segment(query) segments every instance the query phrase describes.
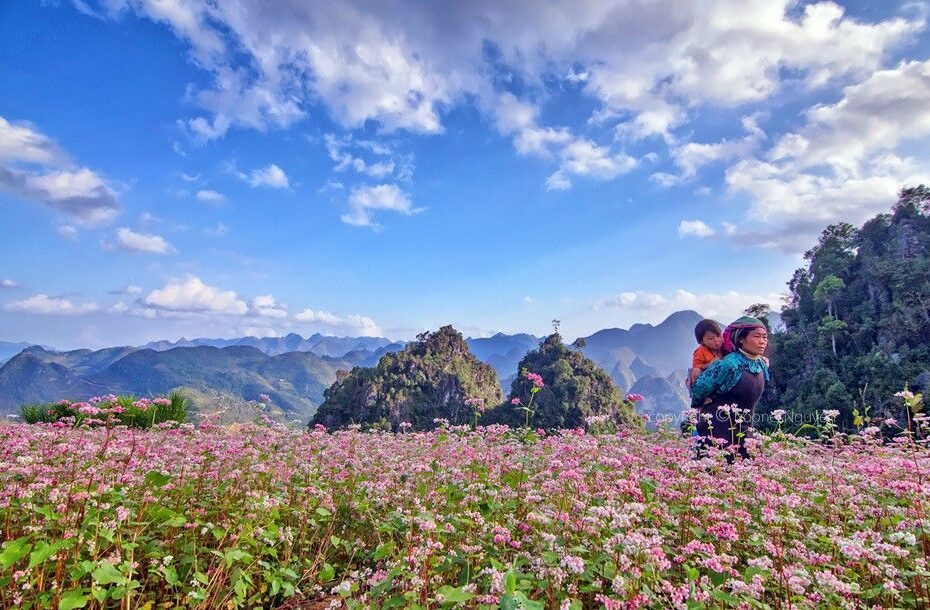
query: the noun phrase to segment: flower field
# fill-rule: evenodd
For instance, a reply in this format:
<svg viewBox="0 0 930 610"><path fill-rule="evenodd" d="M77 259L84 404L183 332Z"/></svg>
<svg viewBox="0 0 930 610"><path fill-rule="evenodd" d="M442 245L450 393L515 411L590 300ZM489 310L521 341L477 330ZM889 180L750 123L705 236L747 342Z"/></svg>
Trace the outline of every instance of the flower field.
<svg viewBox="0 0 930 610"><path fill-rule="evenodd" d="M472 430L448 427L428 433L305 432L272 425L249 425L233 428L164 423L146 431L121 427L71 428L45 424L0 426L0 606L29 608L322 607L687 608L928 607L930 583L927 507L930 502L930 454L910 442L885 444L859 436L842 445L818 444L789 436L747 441L755 458L728 465L720 454L694 461L688 440L659 434L615 435L525 433L498 426Z"/></svg>

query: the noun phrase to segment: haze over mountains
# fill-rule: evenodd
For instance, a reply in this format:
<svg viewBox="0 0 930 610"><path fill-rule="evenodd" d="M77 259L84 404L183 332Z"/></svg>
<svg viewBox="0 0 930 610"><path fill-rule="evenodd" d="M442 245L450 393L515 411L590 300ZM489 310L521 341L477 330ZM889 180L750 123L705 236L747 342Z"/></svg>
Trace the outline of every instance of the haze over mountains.
<svg viewBox="0 0 930 610"><path fill-rule="evenodd" d="M264 393L272 398L271 414L284 418L306 420L323 400L323 392L336 379L336 370L375 365L383 354L401 350L405 344L375 337L333 337L316 334L306 338L293 333L283 337L156 341L140 347L117 347L57 352L44 347L0 342L0 359L9 358L0 369L0 413L15 413L21 404L47 402L63 398L80 399L107 393L144 395L161 394L180 388L187 392L197 410L210 412L225 409L225 419L233 420L254 415L248 404ZM671 315L659 325L637 324L628 329L604 329L584 338L583 352L608 372L623 391L641 393L647 398L639 406L639 412L676 414L688 405L683 375L695 346L692 328L702 317L694 311L682 311ZM509 387L519 361L544 338L526 334L507 335L502 333L489 337L466 340L474 356L494 367L505 389Z"/></svg>

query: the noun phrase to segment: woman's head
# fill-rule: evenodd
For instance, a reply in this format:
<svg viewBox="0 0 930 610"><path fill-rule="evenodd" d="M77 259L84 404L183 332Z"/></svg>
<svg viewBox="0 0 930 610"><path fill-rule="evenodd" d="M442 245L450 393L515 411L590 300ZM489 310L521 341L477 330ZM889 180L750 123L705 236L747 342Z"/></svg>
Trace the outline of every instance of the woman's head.
<svg viewBox="0 0 930 610"><path fill-rule="evenodd" d="M768 335L767 329L761 321L753 317L745 316L728 325L723 335L723 350L728 353L740 349L752 356L761 356L767 347Z"/></svg>

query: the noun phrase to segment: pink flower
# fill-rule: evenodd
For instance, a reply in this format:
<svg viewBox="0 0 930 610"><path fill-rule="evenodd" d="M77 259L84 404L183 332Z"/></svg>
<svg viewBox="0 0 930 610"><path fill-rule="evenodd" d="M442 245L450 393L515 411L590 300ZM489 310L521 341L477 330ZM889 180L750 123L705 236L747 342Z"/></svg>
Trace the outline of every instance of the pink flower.
<svg viewBox="0 0 930 610"><path fill-rule="evenodd" d="M511 399L510 403L513 405L519 405L523 403L519 397L514 397L516 398Z"/></svg>
<svg viewBox="0 0 930 610"><path fill-rule="evenodd" d="M539 388L546 387L541 376L537 374L533 373L526 373L525 377L534 384L535 387Z"/></svg>
<svg viewBox="0 0 930 610"><path fill-rule="evenodd" d="M643 400L645 398L640 394L635 393L631 393L626 396L627 400L631 402L638 402Z"/></svg>

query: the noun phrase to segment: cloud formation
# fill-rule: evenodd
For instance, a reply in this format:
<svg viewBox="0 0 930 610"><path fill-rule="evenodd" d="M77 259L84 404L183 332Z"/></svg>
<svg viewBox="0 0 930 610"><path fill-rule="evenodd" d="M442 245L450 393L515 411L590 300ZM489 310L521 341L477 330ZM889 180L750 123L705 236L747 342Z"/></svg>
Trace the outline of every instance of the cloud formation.
<svg viewBox="0 0 930 610"><path fill-rule="evenodd" d="M163 237L156 235L138 233L124 227L117 230L117 244L119 248L127 251L136 252L162 254L168 254L174 252L174 248Z"/></svg>
<svg viewBox="0 0 930 610"><path fill-rule="evenodd" d="M190 276L183 280L170 282L160 289L153 290L139 302L144 305L153 309L171 312L198 313L218 313L240 315L245 314L249 308L245 301L241 300L234 291L224 291L206 284L196 276Z"/></svg>
<svg viewBox="0 0 930 610"><path fill-rule="evenodd" d="M374 211L380 210L393 211L405 215L411 215L421 210L414 209L408 195L395 184L381 184L383 185L358 187L352 190L348 198L349 212L341 216L341 220L347 224L378 229L380 225L374 222L372 216Z"/></svg>
<svg viewBox="0 0 930 610"><path fill-rule="evenodd" d="M40 203L57 210L80 224L90 226L102 224L112 219L119 208L114 192L97 173L88 168L73 165L64 151L51 139L27 123L12 123L0 116L0 188L11 192L20 198Z"/></svg>
<svg viewBox="0 0 930 610"><path fill-rule="evenodd" d="M28 298L9 303L4 306L5 311L47 315L80 315L96 311L100 308L94 303L86 303L76 304L65 298L53 297L40 293Z"/></svg>
<svg viewBox="0 0 930 610"><path fill-rule="evenodd" d="M754 303L766 303L776 311L780 310L784 297L776 293L762 294L752 294L729 291L722 293L695 294L685 290L679 289L670 295L666 295L644 291L631 291L623 292L601 300L592 306L596 309L610 308L633 312L639 319L660 320L677 311L692 310L725 323L742 315L742 311Z"/></svg>

